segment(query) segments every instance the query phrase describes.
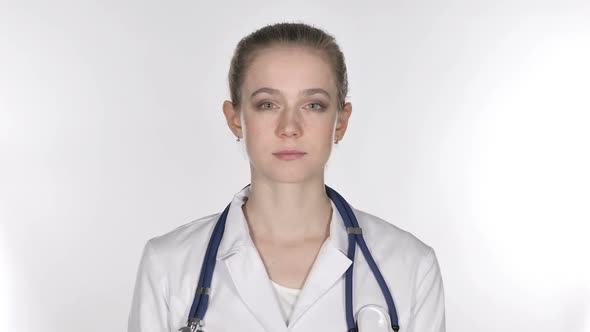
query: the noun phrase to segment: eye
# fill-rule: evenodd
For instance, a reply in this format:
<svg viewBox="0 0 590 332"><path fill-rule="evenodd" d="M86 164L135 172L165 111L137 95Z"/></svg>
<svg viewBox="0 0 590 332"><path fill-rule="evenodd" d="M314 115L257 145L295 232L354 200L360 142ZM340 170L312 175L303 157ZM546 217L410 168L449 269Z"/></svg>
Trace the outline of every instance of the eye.
<svg viewBox="0 0 590 332"><path fill-rule="evenodd" d="M310 109L318 111L322 111L326 108L325 107L322 103L310 103L312 104L307 104L311 106L314 105L317 107L313 107Z"/></svg>
<svg viewBox="0 0 590 332"><path fill-rule="evenodd" d="M263 102L259 104L258 103L257 108L260 109L267 110L272 109L272 106L275 105L271 102Z"/></svg>

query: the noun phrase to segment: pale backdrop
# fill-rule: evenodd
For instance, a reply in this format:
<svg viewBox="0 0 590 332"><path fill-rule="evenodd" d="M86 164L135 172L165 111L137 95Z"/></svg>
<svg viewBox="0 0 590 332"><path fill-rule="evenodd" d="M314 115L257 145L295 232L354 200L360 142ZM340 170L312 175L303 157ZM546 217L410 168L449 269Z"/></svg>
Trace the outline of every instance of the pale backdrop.
<svg viewBox="0 0 590 332"><path fill-rule="evenodd" d="M590 4L586 1L360 1L348 4L341 1L210 1L62 1L1 1L0 18L0 331L125 331L137 266L144 241L200 217L221 211L239 189L249 182L248 164L223 119L221 104L228 96L226 76L232 51L240 38L267 23L298 20L320 26L336 36L347 58L353 111L347 135L334 152L327 168L326 183L342 193L353 205L409 231L434 248L441 266L446 295L448 332L545 331L589 332L590 328L590 268L589 264L590 140Z"/></svg>

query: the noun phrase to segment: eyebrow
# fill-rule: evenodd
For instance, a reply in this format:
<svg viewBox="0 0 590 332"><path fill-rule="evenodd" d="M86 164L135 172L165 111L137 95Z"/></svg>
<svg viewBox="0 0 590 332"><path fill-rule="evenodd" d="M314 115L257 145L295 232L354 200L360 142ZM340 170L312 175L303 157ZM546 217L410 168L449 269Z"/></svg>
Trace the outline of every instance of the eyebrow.
<svg viewBox="0 0 590 332"><path fill-rule="evenodd" d="M304 89L299 93L307 96L319 93L322 94L326 95L327 97L331 99L331 97L329 93L325 90L320 88L312 88L308 89ZM260 93L278 94L282 94L280 90L267 87L263 87L258 89L252 93L250 98L252 98L256 95Z"/></svg>

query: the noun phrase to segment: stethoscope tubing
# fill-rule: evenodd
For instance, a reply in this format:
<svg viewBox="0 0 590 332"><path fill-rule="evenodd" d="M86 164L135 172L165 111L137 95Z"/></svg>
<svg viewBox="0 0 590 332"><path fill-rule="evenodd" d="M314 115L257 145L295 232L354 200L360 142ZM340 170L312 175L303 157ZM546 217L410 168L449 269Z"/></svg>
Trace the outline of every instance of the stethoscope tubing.
<svg viewBox="0 0 590 332"><path fill-rule="evenodd" d="M358 242L360 248L372 272L378 283L387 304L393 330L398 331L399 329L397 311L390 291L378 267L371 254L361 233L348 233L349 242L348 257L354 262L356 242ZM325 184L327 194L334 202L340 212L344 210L348 218L342 218L347 227L360 228L355 215L350 206L340 194ZM357 327L353 317L352 301L353 275L353 263L346 272L346 278L348 282L345 283L347 300L346 302L347 320L349 331L357 331ZM351 226L347 224L346 219L350 222Z"/></svg>
<svg viewBox="0 0 590 332"><path fill-rule="evenodd" d="M225 228L225 221L231 204L229 203L222 213L215 226L206 250L205 257L202 266L194 300L190 310L189 318L189 324L196 318L201 321L203 320L206 311L208 307L209 298L209 294L200 292L199 289L210 289L211 287L212 276L215 268L217 251Z"/></svg>
<svg viewBox="0 0 590 332"><path fill-rule="evenodd" d="M208 307L212 278L216 263L216 258L218 250L225 228L225 224L231 203L226 206L214 228L206 250L195 293L194 299L189 312L188 326L193 330L196 325L203 320ZM362 253L378 283L387 304L393 330L397 332L399 329L397 311L390 291L367 246L361 233L348 232L349 247L348 245L347 255L353 263L349 267L345 273L345 296L346 300L345 307L348 332L358 332L358 327L354 319L352 303L353 275L353 270L356 244L358 243ZM348 230L350 228L360 229L357 219L349 205L344 198L329 186L325 185L326 193L332 200L343 217L343 221ZM247 184L242 190L251 185Z"/></svg>

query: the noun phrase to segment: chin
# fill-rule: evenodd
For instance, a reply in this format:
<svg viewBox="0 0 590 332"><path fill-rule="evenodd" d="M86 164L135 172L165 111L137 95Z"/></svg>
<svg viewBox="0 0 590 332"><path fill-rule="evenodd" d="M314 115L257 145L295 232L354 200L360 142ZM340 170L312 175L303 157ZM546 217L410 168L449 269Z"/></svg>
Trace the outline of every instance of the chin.
<svg viewBox="0 0 590 332"><path fill-rule="evenodd" d="M320 160L308 160L302 163L301 160L284 161L273 159L268 162L260 163L251 163L251 167L254 167L254 171L263 177L275 182L284 183L296 183L307 182L314 178L321 177L325 171L324 166L326 165Z"/></svg>
<svg viewBox="0 0 590 332"><path fill-rule="evenodd" d="M267 177L271 179L276 182L285 183L299 183L306 182L310 181L315 178L321 177L324 171L324 168L314 169L306 168L305 170L299 169L297 170L293 169L289 169L285 167L284 169L278 170L275 169L268 173Z"/></svg>

